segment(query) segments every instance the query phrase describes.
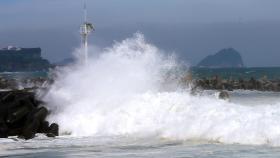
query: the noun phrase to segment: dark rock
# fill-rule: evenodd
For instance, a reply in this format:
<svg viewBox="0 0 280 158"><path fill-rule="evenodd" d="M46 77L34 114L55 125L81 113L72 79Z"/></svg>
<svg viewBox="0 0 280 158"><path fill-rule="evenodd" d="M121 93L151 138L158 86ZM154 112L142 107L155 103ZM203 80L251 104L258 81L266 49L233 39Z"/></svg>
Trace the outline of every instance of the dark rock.
<svg viewBox="0 0 280 158"><path fill-rule="evenodd" d="M229 95L228 92L224 91L221 91L219 94L219 99L224 99L225 100L229 99Z"/></svg>
<svg viewBox="0 0 280 158"><path fill-rule="evenodd" d="M224 90L233 91L233 86L231 82L227 80L223 80L222 83L222 89Z"/></svg>
<svg viewBox="0 0 280 158"><path fill-rule="evenodd" d="M10 136L19 136L22 132L23 128L21 127L17 128L10 128L8 134Z"/></svg>
<svg viewBox="0 0 280 158"><path fill-rule="evenodd" d="M14 100L15 98L15 96L13 92L3 92L1 98L1 102L10 102Z"/></svg>
<svg viewBox="0 0 280 158"><path fill-rule="evenodd" d="M4 120L2 119L0 119L0 138L7 138L8 136L8 128Z"/></svg>
<svg viewBox="0 0 280 158"><path fill-rule="evenodd" d="M40 125L39 131L37 132L42 133L48 133L49 131L49 122L47 121L43 121Z"/></svg>
<svg viewBox="0 0 280 158"><path fill-rule="evenodd" d="M48 114L48 110L44 107L39 107L41 108L37 109L38 110L35 112L33 117L35 117L33 118L41 122L44 121Z"/></svg>
<svg viewBox="0 0 280 158"><path fill-rule="evenodd" d="M52 137L52 138L56 137L56 135L52 133L46 133L47 138L48 137Z"/></svg>
<svg viewBox="0 0 280 158"><path fill-rule="evenodd" d="M23 129L23 131L21 135L20 134L20 138L26 139L26 140L34 138L36 133L37 133L38 130L40 125L39 121L34 119L33 121L27 124L26 125Z"/></svg>
<svg viewBox="0 0 280 158"><path fill-rule="evenodd" d="M271 82L269 81L264 84L264 89L269 91L273 90L273 86Z"/></svg>
<svg viewBox="0 0 280 158"><path fill-rule="evenodd" d="M34 138L35 134L40 132L41 133L49 133L49 136L58 135L59 126L57 124L53 124L49 127L49 122L45 121L46 118L49 112L45 107L38 108L39 104L42 104L42 102L36 99L34 93L24 90L14 90L16 91L0 92L0 138L5 138L9 136L18 136L24 139L29 139Z"/></svg>
<svg viewBox="0 0 280 158"><path fill-rule="evenodd" d="M39 122L43 122L46 117L48 113L47 109L43 107L39 108L37 108L32 110L28 115L26 120L27 124L29 122L33 122L31 121L35 119L38 120Z"/></svg>
<svg viewBox="0 0 280 158"><path fill-rule="evenodd" d="M55 135L56 136L60 135L59 134L59 125L55 123L52 123L49 128L49 133L51 133Z"/></svg>
<svg viewBox="0 0 280 158"><path fill-rule="evenodd" d="M31 110L27 107L22 107L18 109L14 112L9 115L7 119L7 123L13 123L21 119L27 115L30 111Z"/></svg>
<svg viewBox="0 0 280 158"><path fill-rule="evenodd" d="M250 80L249 79L249 84L248 89L256 89L258 87L257 82L252 76Z"/></svg>

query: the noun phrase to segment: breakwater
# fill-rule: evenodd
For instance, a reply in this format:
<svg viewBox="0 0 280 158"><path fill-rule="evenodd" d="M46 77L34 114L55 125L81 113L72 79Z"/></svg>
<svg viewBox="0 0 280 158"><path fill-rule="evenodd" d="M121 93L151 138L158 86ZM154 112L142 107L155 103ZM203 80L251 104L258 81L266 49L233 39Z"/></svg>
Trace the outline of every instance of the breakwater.
<svg viewBox="0 0 280 158"><path fill-rule="evenodd" d="M207 90L226 90L230 91L235 90L248 90L267 91L272 91L279 92L280 90L280 80L270 80L265 77L259 78L261 79L254 79L256 78L252 77L249 79L245 79L241 78L237 79L230 79L232 78L226 79L222 78L219 76L214 76L212 77L205 78L193 79L192 82L195 88L201 88Z"/></svg>
<svg viewBox="0 0 280 158"><path fill-rule="evenodd" d="M272 91L279 92L280 90L280 79L270 79L265 76L257 78L251 77L250 78L246 77L242 78L243 77L237 78L230 78L222 76L216 75L205 77L197 77L196 75L194 78L192 74L189 74L184 77L183 77L182 81L185 85L185 83L190 84L190 82L194 89L195 88L200 88L206 90L230 90L228 91L237 90L247 90L268 91ZM0 89L16 90L21 89L33 89L33 90L44 87L45 88L50 85L54 82L53 79L45 77L37 77L18 79L12 78L8 78L0 77Z"/></svg>
<svg viewBox="0 0 280 158"><path fill-rule="evenodd" d="M1 91L0 94L0 138L6 138L10 136L17 136L24 139L30 139L34 138L36 133L43 133L50 137L54 137L58 135L59 126L55 123L50 124L46 119L47 115L50 113L47 108L44 107L42 102L35 97L35 93L33 91L23 90L14 90L10 91Z"/></svg>

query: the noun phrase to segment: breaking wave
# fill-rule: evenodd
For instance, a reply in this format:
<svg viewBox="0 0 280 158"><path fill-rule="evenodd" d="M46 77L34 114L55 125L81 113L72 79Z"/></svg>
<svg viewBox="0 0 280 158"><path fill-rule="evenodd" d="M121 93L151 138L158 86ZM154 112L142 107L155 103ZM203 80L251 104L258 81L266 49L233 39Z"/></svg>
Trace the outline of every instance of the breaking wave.
<svg viewBox="0 0 280 158"><path fill-rule="evenodd" d="M153 136L166 139L187 140L202 140L226 143L251 144L258 145L263 144L280 145L280 105L245 106L231 103L227 101L220 100L216 97L212 95L194 96L190 94L188 89L180 87L178 76L179 65L172 55L167 55L151 44L147 43L142 34L135 34L133 37L116 43L110 48L105 49L89 61L88 65L77 64L63 69L57 72L57 79L43 99L47 102L48 106L53 112L49 119L60 124L62 134L67 132L75 136L123 136L140 137Z"/></svg>

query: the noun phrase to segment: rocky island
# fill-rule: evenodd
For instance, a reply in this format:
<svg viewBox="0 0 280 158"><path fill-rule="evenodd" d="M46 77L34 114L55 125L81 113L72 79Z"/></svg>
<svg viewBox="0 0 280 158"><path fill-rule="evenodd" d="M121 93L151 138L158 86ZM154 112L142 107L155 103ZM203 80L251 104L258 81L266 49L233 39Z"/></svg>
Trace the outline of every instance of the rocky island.
<svg viewBox="0 0 280 158"><path fill-rule="evenodd" d="M42 58L41 55L41 48L22 48L10 46L9 47L0 49L0 72L23 72L34 71L45 71L49 69L51 65L48 60Z"/></svg>
<svg viewBox="0 0 280 158"><path fill-rule="evenodd" d="M197 67L208 68L239 68L244 67L244 64L241 56L239 52L232 48L227 48L229 49L223 49L217 53L213 55L210 55L203 59L197 66Z"/></svg>

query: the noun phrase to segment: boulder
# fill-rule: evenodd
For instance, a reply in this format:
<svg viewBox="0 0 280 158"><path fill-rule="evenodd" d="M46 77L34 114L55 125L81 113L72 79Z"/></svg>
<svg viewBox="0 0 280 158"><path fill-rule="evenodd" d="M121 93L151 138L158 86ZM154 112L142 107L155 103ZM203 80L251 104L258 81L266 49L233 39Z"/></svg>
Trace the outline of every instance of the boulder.
<svg viewBox="0 0 280 158"><path fill-rule="evenodd" d="M5 122L1 117L0 120L0 138L7 138L8 136L8 128Z"/></svg>
<svg viewBox="0 0 280 158"><path fill-rule="evenodd" d="M23 131L21 135L19 137L27 140L30 139L34 138L36 133L37 133L37 132L39 128L40 124L38 120L32 120L32 122L30 122L27 124L26 125L23 129Z"/></svg>
<svg viewBox="0 0 280 158"><path fill-rule="evenodd" d="M49 131L49 122L48 121L45 121L41 122L39 129L39 131L37 132L42 133L48 133Z"/></svg>
<svg viewBox="0 0 280 158"><path fill-rule="evenodd" d="M10 114L9 114L7 119L7 123L14 123L19 120L26 116L30 111L31 110L27 107L26 106L19 108Z"/></svg>
<svg viewBox="0 0 280 158"><path fill-rule="evenodd" d="M229 95L228 92L224 91L220 91L219 96L218 95L219 99L221 99L225 100L229 99Z"/></svg>
<svg viewBox="0 0 280 158"><path fill-rule="evenodd" d="M56 136L60 135L59 134L59 125L55 123L52 123L49 128L49 132L47 133L50 133Z"/></svg>
<svg viewBox="0 0 280 158"><path fill-rule="evenodd" d="M16 90L13 91L0 92L0 138L6 138L9 136L17 136L24 139L30 139L34 138L36 133L45 133L45 134L49 133L49 136L58 136L59 131L59 126L56 124L52 124L49 127L49 123L45 120L49 112L46 108L42 106L42 102L36 99L34 93L24 90Z"/></svg>

